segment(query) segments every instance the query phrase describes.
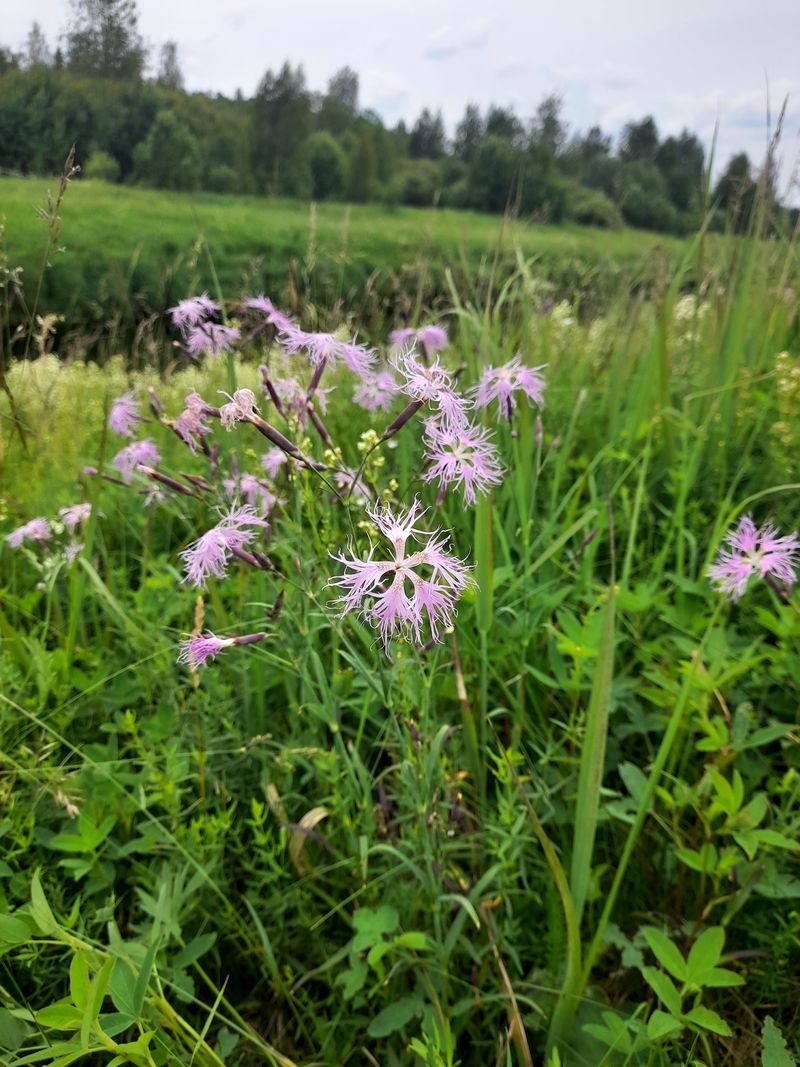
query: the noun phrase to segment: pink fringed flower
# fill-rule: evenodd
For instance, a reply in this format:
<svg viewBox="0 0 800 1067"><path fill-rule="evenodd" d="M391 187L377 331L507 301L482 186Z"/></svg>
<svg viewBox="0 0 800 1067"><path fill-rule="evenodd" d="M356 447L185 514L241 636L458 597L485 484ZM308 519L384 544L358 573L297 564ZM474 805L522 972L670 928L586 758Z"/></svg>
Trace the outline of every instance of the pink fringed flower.
<svg viewBox="0 0 800 1067"><path fill-rule="evenodd" d="M421 363L412 351L396 353L392 364L405 381L400 387L401 391L416 401L431 404L436 410L443 424L449 429L455 432L465 427L468 422L467 412L468 401L455 390L451 376L439 363L438 359L428 366Z"/></svg>
<svg viewBox="0 0 800 1067"><path fill-rule="evenodd" d="M72 529L87 521L91 515L92 505L88 502L83 502L64 508L59 509L59 514L64 525L68 529Z"/></svg>
<svg viewBox="0 0 800 1067"><path fill-rule="evenodd" d="M261 465L270 478L275 478L282 466L286 463L288 458L285 452L277 446L262 455L261 460Z"/></svg>
<svg viewBox="0 0 800 1067"><path fill-rule="evenodd" d="M393 548L394 559L375 559L372 545L366 559L338 554L332 556L345 566L345 574L328 582L344 591L338 599L343 615L356 610L371 625L377 628L387 650L393 633L420 641L422 628L427 618L432 640L438 640L439 627L451 625L459 595L472 583L468 566L447 552L447 537L437 532L423 532L414 525L423 513L416 499L408 512L395 514L388 506L367 507L367 514ZM415 548L409 541L418 543L421 547Z"/></svg>
<svg viewBox="0 0 800 1067"><path fill-rule="evenodd" d="M253 297L246 298L243 302L244 307L261 313L268 322L280 331L287 331L296 326L290 317L275 307L271 300L262 294Z"/></svg>
<svg viewBox="0 0 800 1067"><path fill-rule="evenodd" d="M285 410L293 414L301 426L305 425L308 419L308 390L296 377L274 379L273 386ZM314 400L317 408L325 415L327 409L327 394L332 390L319 388L314 391Z"/></svg>
<svg viewBox="0 0 800 1067"><path fill-rule="evenodd" d="M422 345L426 358L430 358L434 353L447 347L448 343L447 331L443 327L433 324L428 324L418 329L408 328L393 331L390 335L390 343L397 347L418 342Z"/></svg>
<svg viewBox="0 0 800 1067"><path fill-rule="evenodd" d="M373 351L355 342L346 342L338 340L334 334L321 332L306 332L293 324L288 328L280 332L279 343L286 355L294 355L301 351L306 351L313 366L318 367L324 360L333 365L341 359L355 375L362 376L369 371L376 358Z"/></svg>
<svg viewBox="0 0 800 1067"><path fill-rule="evenodd" d="M180 642L180 650L176 662L188 665L192 669L204 665L208 659L214 659L219 653L225 649L259 642L265 639L268 635L262 632L226 638L219 637L211 632L207 632L189 638Z"/></svg>
<svg viewBox="0 0 800 1067"><path fill-rule="evenodd" d="M471 505L475 503L477 494L482 494L501 482L504 472L490 433L472 424L458 431L453 431L439 425L433 420L427 420L426 425L426 457L431 465L424 475L424 481L438 480L442 490L454 483L462 490L466 504Z"/></svg>
<svg viewBox="0 0 800 1067"><path fill-rule="evenodd" d="M254 527L266 527L265 521L249 506L235 506L218 523L179 554L184 563L186 572L184 580L203 588L210 575L221 579L226 576L230 555L236 551L243 551L254 539L257 531Z"/></svg>
<svg viewBox="0 0 800 1067"><path fill-rule="evenodd" d="M232 397L228 392L222 394L229 397L229 402L220 408L220 421L223 427L230 431L237 422L250 420L257 415L256 399L254 393L248 388L236 389Z"/></svg>
<svg viewBox="0 0 800 1067"><path fill-rule="evenodd" d="M174 327L185 334L191 329L204 322L219 311L220 307L218 303L210 299L206 292L198 296L185 299L172 308L168 309Z"/></svg>
<svg viewBox="0 0 800 1067"><path fill-rule="evenodd" d="M750 516L745 516L725 537L726 546L721 549L715 561L708 569L708 575L721 592L728 594L733 600L738 600L744 592L751 576L762 577L773 576L790 588L795 582L795 571L800 545L797 532L786 536L777 536L777 530L769 522L758 529Z"/></svg>
<svg viewBox="0 0 800 1067"><path fill-rule="evenodd" d="M19 548L26 540L42 544L50 539L50 531L47 519L39 517L31 520L27 523L17 528L5 536L6 543L12 548Z"/></svg>
<svg viewBox="0 0 800 1067"><path fill-rule="evenodd" d="M139 405L132 393L128 392L114 399L108 416L108 426L114 432L127 437L134 437L139 422L147 421L139 413Z"/></svg>
<svg viewBox="0 0 800 1067"><path fill-rule="evenodd" d="M185 335L186 350L193 356L199 356L204 353L215 356L224 351L229 352L232 348L232 344L240 338L240 332L238 328L226 326L218 323L206 322L191 328Z"/></svg>
<svg viewBox="0 0 800 1067"><path fill-rule="evenodd" d="M245 473L236 478L223 479L223 487L226 495L230 500L238 497L244 500L249 507L257 511L262 516L266 517L274 507L282 502L270 489L266 484L250 473Z"/></svg>
<svg viewBox="0 0 800 1067"><path fill-rule="evenodd" d="M207 406L204 400L197 392L194 391L186 396L184 410L176 418L174 426L176 431L187 446L194 454L203 437L210 433L211 429L205 420L205 410Z"/></svg>
<svg viewBox="0 0 800 1067"><path fill-rule="evenodd" d="M393 375L387 371L365 374L354 390L352 401L366 410L373 412L379 410L388 411L399 390L397 382Z"/></svg>
<svg viewBox="0 0 800 1067"><path fill-rule="evenodd" d="M510 420L516 405L515 392L522 391L539 408L543 408L546 383L540 372L544 365L532 368L522 364L519 356L514 358L498 368L488 367L474 391L476 408L485 408L495 399L498 403L498 412L500 417Z"/></svg>
<svg viewBox="0 0 800 1067"><path fill-rule="evenodd" d="M160 462L161 456L154 442L149 437L141 440L133 442L118 452L112 460L112 465L126 482L130 482L134 472L139 465L155 466Z"/></svg>

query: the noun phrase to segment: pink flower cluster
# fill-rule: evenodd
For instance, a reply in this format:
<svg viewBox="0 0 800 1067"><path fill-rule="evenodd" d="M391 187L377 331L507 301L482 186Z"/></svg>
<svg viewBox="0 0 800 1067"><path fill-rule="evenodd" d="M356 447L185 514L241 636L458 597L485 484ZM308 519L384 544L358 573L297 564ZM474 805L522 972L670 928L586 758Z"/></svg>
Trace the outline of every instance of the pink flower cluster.
<svg viewBox="0 0 800 1067"><path fill-rule="evenodd" d="M447 537L438 531L424 532L414 525L424 512L416 499L407 513L395 513L389 506L368 507L366 513L392 548L393 558L374 558L375 548L371 545L366 559L354 555L332 554L346 569L341 576L330 579L328 584L344 591L338 599L342 615L356 611L378 631L387 650L393 634L420 641L426 621L433 641L438 639L440 627L451 625L458 599L471 582L468 566L447 551Z"/></svg>
<svg viewBox="0 0 800 1067"><path fill-rule="evenodd" d="M316 332L306 332L293 323L287 327L280 330L279 343L285 354L291 356L302 351L306 352L312 365L316 367L323 363L334 365L340 360L354 373L360 377L368 373L376 358L374 351L353 341L348 342L340 340L332 333Z"/></svg>
<svg viewBox="0 0 800 1067"><path fill-rule="evenodd" d="M457 432L465 428L468 422L467 410L469 406L468 400L456 391L451 375L440 364L437 358L431 365L420 363L413 351L398 352L393 359L393 366L403 380L399 389L414 401L430 404L442 425L452 432Z"/></svg>
<svg viewBox="0 0 800 1067"><path fill-rule="evenodd" d="M442 327L431 323L418 328L404 328L391 332L389 338L391 344L398 348L419 343L422 347L426 359L431 357L435 353L447 347L448 343L448 336L446 330Z"/></svg>
<svg viewBox="0 0 800 1067"><path fill-rule="evenodd" d="M152 439L147 438L135 441L118 452L112 459L112 465L120 474L124 481L130 483L135 472L141 465L154 467L160 462L161 458L160 452Z"/></svg>
<svg viewBox="0 0 800 1067"><path fill-rule="evenodd" d="M114 399L109 413L108 426L113 432L130 438L134 437L137 429L138 423L146 421L139 413L139 405L132 393L128 392Z"/></svg>
<svg viewBox="0 0 800 1067"><path fill-rule="evenodd" d="M49 540L51 535L48 522L45 518L37 517L18 527L5 536L5 540L10 548L20 548L26 541L40 544Z"/></svg>
<svg viewBox="0 0 800 1067"><path fill-rule="evenodd" d="M425 425L426 457L430 465L423 477L426 482L437 480L442 491L454 484L463 492L466 505L475 504L478 494L482 494L502 481L504 471L489 431L470 424L458 430L449 429L434 420L427 420Z"/></svg>
<svg viewBox="0 0 800 1067"><path fill-rule="evenodd" d="M540 409L544 404L544 390L546 384L542 375L543 365L532 368L522 364L518 356L500 366L487 368L473 392L475 407L480 408L488 407L496 399L498 406L498 416L510 421L516 406L515 393L522 392Z"/></svg>

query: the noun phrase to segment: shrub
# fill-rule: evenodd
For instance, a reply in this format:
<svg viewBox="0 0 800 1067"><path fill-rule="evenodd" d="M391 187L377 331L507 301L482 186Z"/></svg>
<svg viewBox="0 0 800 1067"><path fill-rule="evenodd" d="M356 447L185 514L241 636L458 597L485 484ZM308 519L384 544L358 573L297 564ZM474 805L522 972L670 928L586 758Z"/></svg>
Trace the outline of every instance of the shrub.
<svg viewBox="0 0 800 1067"><path fill-rule="evenodd" d="M617 206L600 190L588 189L583 186L576 184L570 190L567 203L567 218L579 224L607 228L617 229L622 227L623 221Z"/></svg>
<svg viewBox="0 0 800 1067"><path fill-rule="evenodd" d="M108 153L100 149L96 149L91 152L83 166L83 173L86 178L112 182L120 181L120 167L118 161Z"/></svg>

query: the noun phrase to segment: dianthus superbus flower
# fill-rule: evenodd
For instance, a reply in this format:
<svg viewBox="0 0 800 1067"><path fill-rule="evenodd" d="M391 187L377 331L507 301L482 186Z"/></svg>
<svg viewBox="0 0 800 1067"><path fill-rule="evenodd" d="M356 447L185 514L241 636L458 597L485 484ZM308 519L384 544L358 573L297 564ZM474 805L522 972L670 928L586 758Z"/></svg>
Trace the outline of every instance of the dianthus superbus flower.
<svg viewBox="0 0 800 1067"><path fill-rule="evenodd" d="M345 574L328 582L344 591L338 599L343 615L355 610L378 631L387 649L394 633L419 641L426 621L433 640L437 640L440 626L450 626L459 596L472 581L467 565L447 551L447 537L437 532L423 532L415 524L423 513L416 499L407 512L395 514L390 507L377 505L366 509L370 519L392 546L393 559L374 559L375 547L371 546L366 559L338 554L332 556L345 566Z"/></svg>
<svg viewBox="0 0 800 1067"><path fill-rule="evenodd" d="M796 532L786 536L778 536L775 528L770 522L757 529L751 516L744 516L735 528L729 531L725 538L726 546L720 550L715 561L708 569L708 575L721 592L728 594L734 600L738 600L744 593L751 575L762 578L773 576L790 588L795 582L795 569L800 548L800 540Z"/></svg>
<svg viewBox="0 0 800 1067"><path fill-rule="evenodd" d="M415 401L431 404L437 412L443 424L453 431L463 428L468 424L466 399L455 390L451 375L439 364L438 359L429 365L422 364L411 351L397 353L392 362L394 367L404 380L399 389Z"/></svg>
<svg viewBox="0 0 800 1067"><path fill-rule="evenodd" d="M88 520L91 514L92 506L90 502L83 502L64 508L59 509L59 515L64 525L67 529L71 529Z"/></svg>
<svg viewBox="0 0 800 1067"><path fill-rule="evenodd" d="M119 471L122 477L126 482L130 482L134 472L139 465L157 466L161 459L160 453L152 439L146 438L141 440L133 442L118 452L112 460L112 466Z"/></svg>
<svg viewBox="0 0 800 1067"><path fill-rule="evenodd" d="M392 404L395 397L399 391L397 381L389 371L382 371L375 373L365 374L357 385L353 393L353 402L368 411L384 410L388 411Z"/></svg>
<svg viewBox="0 0 800 1067"><path fill-rule="evenodd" d="M168 310L174 327L186 333L192 328L205 321L220 310L219 304L211 299L206 292L198 296L184 299Z"/></svg>
<svg viewBox="0 0 800 1067"><path fill-rule="evenodd" d="M257 510L261 516L267 516L275 506L282 502L270 489L266 484L250 473L243 473L237 478L223 479L223 488L227 497L231 499L238 497L244 500L249 507Z"/></svg>
<svg viewBox="0 0 800 1067"><path fill-rule="evenodd" d="M108 416L108 426L114 432L127 437L134 437L139 422L146 421L139 413L139 405L133 394L128 392L114 399Z"/></svg>
<svg viewBox="0 0 800 1067"><path fill-rule="evenodd" d="M215 356L224 351L227 352L231 351L233 342L240 338L240 332L237 328L211 322L205 322L191 328L185 335L186 350L193 356L198 356L204 353Z"/></svg>
<svg viewBox="0 0 800 1067"><path fill-rule="evenodd" d="M176 662L188 665L192 669L205 664L208 659L213 659L222 651L227 648L256 643L265 639L268 635L263 632L248 634L235 637L221 638L211 632L195 635L180 642L180 650Z"/></svg>
<svg viewBox="0 0 800 1067"><path fill-rule="evenodd" d="M334 334L330 333L305 331L293 324L288 328L280 332L279 343L286 355L293 355L305 350L313 366L317 367L324 362L334 364L341 359L352 372L360 376L368 372L376 357L373 351L353 341L349 342L339 340Z"/></svg>
<svg viewBox="0 0 800 1067"><path fill-rule="evenodd" d="M217 524L178 554L184 562L186 572L184 580L203 588L210 575L221 579L226 576L230 555L242 552L255 538L258 527L266 527L266 523L250 506L234 506Z"/></svg>
<svg viewBox="0 0 800 1067"><path fill-rule="evenodd" d="M194 454L203 437L210 433L211 429L205 420L207 404L197 392L193 391L185 397L184 409L175 420L174 429Z"/></svg>
<svg viewBox="0 0 800 1067"><path fill-rule="evenodd" d="M418 328L406 328L393 331L390 335L390 341L394 346L399 347L412 343L418 342L422 345L426 358L430 358L434 353L448 346L448 336L446 331L443 327L433 324L429 324Z"/></svg>
<svg viewBox="0 0 800 1067"><path fill-rule="evenodd" d="M477 494L487 492L492 486L500 483L504 472L490 433L472 424L458 431L450 430L429 419L426 423L425 443L427 447L426 457L431 465L423 476L425 481L437 480L443 489L454 484L462 490L466 505L475 504Z"/></svg>
<svg viewBox="0 0 800 1067"><path fill-rule="evenodd" d="M247 421L258 415L255 394L248 388L236 389L232 396L226 392L222 394L229 397L229 403L220 406L220 422L227 430L231 430L235 424L241 421Z"/></svg>
<svg viewBox="0 0 800 1067"><path fill-rule="evenodd" d="M475 406L479 408L487 407L492 401L497 400L499 417L509 420L516 406L515 392L523 392L539 408L543 408L546 383L540 372L544 366L530 367L523 365L518 356L500 366L487 368L474 391Z"/></svg>
<svg viewBox="0 0 800 1067"><path fill-rule="evenodd" d="M291 329L295 324L290 317L275 307L271 300L262 294L247 298L243 301L243 307L260 312L268 323L272 325L278 330L283 331Z"/></svg>
<svg viewBox="0 0 800 1067"><path fill-rule="evenodd" d="M18 548L26 541L42 543L50 539L50 532L48 523L45 518L37 517L12 531L4 537L10 548Z"/></svg>

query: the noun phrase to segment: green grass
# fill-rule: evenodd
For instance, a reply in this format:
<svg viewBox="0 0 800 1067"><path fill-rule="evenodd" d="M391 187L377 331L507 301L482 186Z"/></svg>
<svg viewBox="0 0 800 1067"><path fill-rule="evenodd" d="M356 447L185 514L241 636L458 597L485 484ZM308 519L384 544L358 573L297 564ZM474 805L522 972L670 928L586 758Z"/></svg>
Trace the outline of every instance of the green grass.
<svg viewBox="0 0 800 1067"><path fill-rule="evenodd" d="M278 361L263 339L232 359L168 372L47 357L12 364L6 378L18 419L2 396L3 531L85 497L95 508L77 563L66 563L61 532L48 548L0 551L0 1058L11 1067L30 1063L249 1064L606 1067L735 1067L791 1065L800 1048L800 745L800 599L757 580L735 606L715 593L705 574L729 526L747 511L787 533L797 527L800 378L794 301L798 263L791 243L686 245L686 260L649 295L621 290L601 316L536 312L539 260L526 255L486 302L487 288L452 285L440 314L452 333L445 359L463 388L519 350L529 364L547 363L547 403L541 415L521 402L511 427L488 415L508 475L475 509L423 482L419 421L365 455L395 411L375 418L352 406L347 374L326 370L328 429L347 466L359 465L380 496L401 507L419 495L480 583L462 597L454 627L428 648L395 639L388 659L363 621L338 618L325 581L341 567L328 553L352 547L362 556L372 535L357 504L346 507L311 470L282 468L266 551L275 569L254 571L239 561L201 595L184 583L179 551L215 523L230 463L254 471L267 444L251 425L215 431L221 475L154 419L145 428L162 450L161 471L209 478L211 491L143 504L141 491L79 473L85 464L105 469L122 442L104 429L110 398L155 386L172 418L192 386L213 401L229 379L257 388L259 361ZM224 635L266 631L265 642L228 650L198 673L174 664L180 635L205 627ZM284 422L265 400L263 414L320 461L338 464L311 429ZM677 296L688 277L700 296Z"/></svg>
<svg viewBox="0 0 800 1067"><path fill-rule="evenodd" d="M264 289L289 306L316 304L326 311L339 305L365 325L383 326L387 309L404 317L441 298L446 291L445 271L453 271L462 290L497 270L506 277L518 248L526 258L536 257L539 276L552 282L557 296L607 301L624 281L652 279L658 267L657 247L673 260L685 245L680 240L631 230L613 232L568 226L546 226L466 212L326 203L313 206L297 201L201 194L179 194L87 181L72 182L63 207L65 256L56 257L45 279L43 309L65 315L69 325L87 332L113 316L116 332L129 336L145 315L213 282L204 256L191 252L201 235L212 251L227 296ZM0 181L0 218L5 218L5 238L10 263L24 266L26 278L37 276L41 260L42 224L35 214L54 182L3 177Z"/></svg>

